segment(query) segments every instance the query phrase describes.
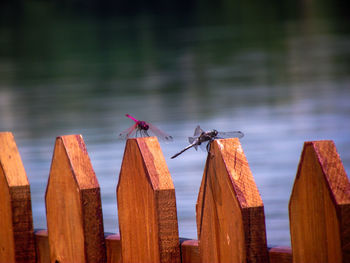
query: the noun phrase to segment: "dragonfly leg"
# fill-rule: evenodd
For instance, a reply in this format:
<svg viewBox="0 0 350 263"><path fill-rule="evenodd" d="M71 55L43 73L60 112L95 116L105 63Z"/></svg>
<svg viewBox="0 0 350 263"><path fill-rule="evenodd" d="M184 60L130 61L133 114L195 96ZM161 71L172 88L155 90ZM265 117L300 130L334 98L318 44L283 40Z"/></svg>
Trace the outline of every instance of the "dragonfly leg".
<svg viewBox="0 0 350 263"><path fill-rule="evenodd" d="M210 150L211 144L213 140L210 140L206 146L207 151L211 158L215 157L213 156L215 155L211 153Z"/></svg>
<svg viewBox="0 0 350 263"><path fill-rule="evenodd" d="M211 142L210 140L206 146L206 149L208 153L210 152L210 148Z"/></svg>
<svg viewBox="0 0 350 263"><path fill-rule="evenodd" d="M147 131L148 130L143 130L143 132L145 136L146 137L150 137L150 136Z"/></svg>

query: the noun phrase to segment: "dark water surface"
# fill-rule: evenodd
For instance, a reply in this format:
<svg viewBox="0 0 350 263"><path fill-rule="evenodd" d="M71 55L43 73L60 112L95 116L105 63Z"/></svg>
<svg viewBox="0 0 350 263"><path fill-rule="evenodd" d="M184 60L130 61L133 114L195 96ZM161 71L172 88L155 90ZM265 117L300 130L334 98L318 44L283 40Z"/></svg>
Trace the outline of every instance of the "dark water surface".
<svg viewBox="0 0 350 263"><path fill-rule="evenodd" d="M0 41L0 130L14 133L31 186L34 221L35 228L46 228L44 197L56 135L82 134L101 187L105 231L118 232L116 188L125 142L117 140L117 134L133 123L123 115L127 113L151 122L174 137L174 143L161 144L176 190L180 236L196 239L195 204L206 158L205 152L190 150L172 161L169 157L187 145L187 137L191 136L197 123L206 129L241 130L246 134L241 142L265 205L268 244L289 245L288 203L304 140L334 139L346 170L350 170L350 28L346 10L330 1L321 1L316 5L309 4L295 6L282 4L253 6L246 4L234 5L222 0L215 8L207 4L198 8L192 4L186 12L142 9L125 16L111 12L93 12L88 8L80 11L53 3L36 1L22 4L16 9L6 5L1 8Z"/></svg>

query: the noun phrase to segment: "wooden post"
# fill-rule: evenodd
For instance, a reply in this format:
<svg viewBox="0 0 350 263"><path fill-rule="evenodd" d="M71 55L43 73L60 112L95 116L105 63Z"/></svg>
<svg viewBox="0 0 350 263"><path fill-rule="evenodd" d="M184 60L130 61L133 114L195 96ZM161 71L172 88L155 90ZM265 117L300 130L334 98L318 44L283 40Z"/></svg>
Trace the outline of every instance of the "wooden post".
<svg viewBox="0 0 350 263"><path fill-rule="evenodd" d="M144 138L128 139L127 141L117 188L118 205L119 225L122 247L122 259L123 263L133 262L180 262L180 255L177 218L175 194L174 186L156 136Z"/></svg>
<svg viewBox="0 0 350 263"><path fill-rule="evenodd" d="M0 135L0 217L0 262L35 262L35 249L32 214L31 205L30 187L21 159L12 133L8 132L1 132Z"/></svg>
<svg viewBox="0 0 350 263"><path fill-rule="evenodd" d="M36 263L49 263L50 261L50 253L49 246L48 235L47 230L39 230L35 231L35 236L36 252L37 258Z"/></svg>
<svg viewBox="0 0 350 263"><path fill-rule="evenodd" d="M82 136L78 135L57 137L56 141L46 193L46 206L50 253L51 262L106 262L106 254L104 238L102 214L99 185L91 164Z"/></svg>
<svg viewBox="0 0 350 263"><path fill-rule="evenodd" d="M208 156L197 203L197 221L199 240L201 258L202 262L268 262L269 258L266 239L264 208L262 200L260 196L239 141L236 137L235 139L218 140L212 141L210 152Z"/></svg>
<svg viewBox="0 0 350 263"><path fill-rule="evenodd" d="M115 234L110 234L105 237L106 242L107 258L107 263L122 263L121 256L121 245L120 236Z"/></svg>
<svg viewBox="0 0 350 263"><path fill-rule="evenodd" d="M340 158L337 152L333 141L315 141L313 142L305 142L291 196L289 205L290 227L293 256L293 262L330 262L334 263L341 262L350 262L350 187L349 180L346 174Z"/></svg>
<svg viewBox="0 0 350 263"><path fill-rule="evenodd" d="M290 247L274 247L269 249L269 255L270 263L291 263L293 262L292 257L292 252Z"/></svg>
<svg viewBox="0 0 350 263"><path fill-rule="evenodd" d="M181 242L181 255L182 263L201 263L199 249L198 240L183 240L185 241Z"/></svg>

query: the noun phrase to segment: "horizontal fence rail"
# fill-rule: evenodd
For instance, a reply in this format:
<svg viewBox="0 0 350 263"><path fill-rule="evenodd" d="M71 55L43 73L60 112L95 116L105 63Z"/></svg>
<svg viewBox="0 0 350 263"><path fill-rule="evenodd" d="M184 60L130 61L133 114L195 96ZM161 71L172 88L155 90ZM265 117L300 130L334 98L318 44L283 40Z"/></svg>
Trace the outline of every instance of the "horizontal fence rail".
<svg viewBox="0 0 350 263"><path fill-rule="evenodd" d="M175 191L173 182L157 139L153 137L128 139L126 145L116 190L118 210L120 235L104 233L99 184L90 161L82 135L61 136L56 139L45 197L47 229L33 231L30 186L12 132L0 132L0 262L158 262L190 263L205 262L268 262L272 263L311 262L350 262L350 183L333 141L321 141L305 142L301 156L289 204L290 230L292 247L267 247L264 206L239 140L233 139L215 140L211 145L205 165L196 207L196 215L198 240L179 238Z"/></svg>

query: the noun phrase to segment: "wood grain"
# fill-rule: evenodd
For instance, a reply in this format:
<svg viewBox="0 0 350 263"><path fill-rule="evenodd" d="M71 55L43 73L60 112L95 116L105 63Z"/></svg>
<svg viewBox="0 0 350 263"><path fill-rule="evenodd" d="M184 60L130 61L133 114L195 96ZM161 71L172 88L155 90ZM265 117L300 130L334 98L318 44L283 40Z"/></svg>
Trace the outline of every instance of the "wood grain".
<svg viewBox="0 0 350 263"><path fill-rule="evenodd" d="M201 263L200 257L198 240L185 240L181 242L181 255L182 263Z"/></svg>
<svg viewBox="0 0 350 263"><path fill-rule="evenodd" d="M80 135L70 135L68 136L57 137L56 141L46 193L46 208L51 262L106 262L106 255L103 228L102 212L100 196L100 189L94 172L83 140Z"/></svg>
<svg viewBox="0 0 350 263"><path fill-rule="evenodd" d="M268 262L268 252L266 242L265 220L263 203L260 196L241 146L238 139L228 139L224 140L215 140L211 145L210 153L208 155L207 161L197 202L197 223L198 235L200 239L200 252L202 262Z"/></svg>
<svg viewBox="0 0 350 263"><path fill-rule="evenodd" d="M289 204L290 228L293 253L293 262L330 262L334 263L341 262L350 262L350 218L349 214L350 210L350 184L340 158L332 141L316 141L305 143L301 157Z"/></svg>
<svg viewBox="0 0 350 263"><path fill-rule="evenodd" d="M174 186L157 139L154 137L129 139L127 141L118 184L117 188L118 206L119 225L122 247L122 258L124 263L131 262L180 262L180 254L176 206L175 191Z"/></svg>
<svg viewBox="0 0 350 263"><path fill-rule="evenodd" d="M33 225L31 205L30 186L12 133L8 132L0 132L0 214L1 218L0 223L0 262L35 262L35 250Z"/></svg>
<svg viewBox="0 0 350 263"><path fill-rule="evenodd" d="M292 255L292 251L290 247L274 247L269 249L269 257L270 263L291 263L293 262Z"/></svg>
<svg viewBox="0 0 350 263"><path fill-rule="evenodd" d="M182 263L200 263L200 257L198 240L183 239L181 242L181 251ZM292 249L289 247L273 247L268 249L269 251L269 263L291 263L293 262L292 257Z"/></svg>
<svg viewBox="0 0 350 263"><path fill-rule="evenodd" d="M49 247L48 234L47 230L36 230L34 234L35 234L36 253L37 257L37 263L49 263L50 261L50 252Z"/></svg>
<svg viewBox="0 0 350 263"><path fill-rule="evenodd" d="M122 262L121 251L121 243L120 236L115 234L112 234L105 236L107 253L107 263L120 263Z"/></svg>

